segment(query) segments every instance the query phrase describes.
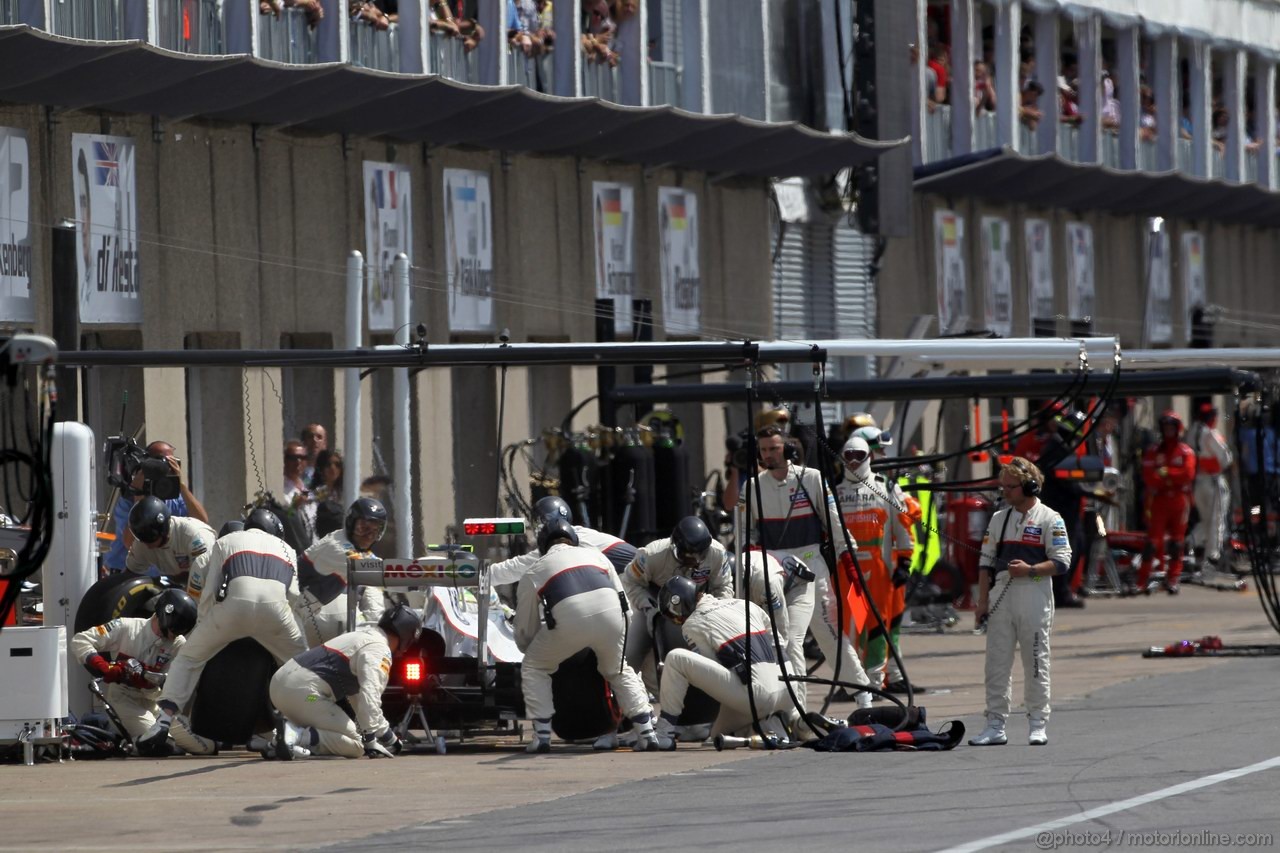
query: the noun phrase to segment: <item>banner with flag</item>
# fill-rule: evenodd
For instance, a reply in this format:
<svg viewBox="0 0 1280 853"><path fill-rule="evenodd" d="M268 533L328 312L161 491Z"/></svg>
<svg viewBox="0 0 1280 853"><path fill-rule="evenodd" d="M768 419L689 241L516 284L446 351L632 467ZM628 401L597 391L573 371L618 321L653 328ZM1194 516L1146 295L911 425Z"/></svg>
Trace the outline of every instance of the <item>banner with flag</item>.
<svg viewBox="0 0 1280 853"><path fill-rule="evenodd" d="M1146 311L1144 325L1144 342L1147 346L1172 343L1173 334L1172 325L1173 317L1171 287L1170 237L1162 218L1148 219L1147 248L1145 268L1147 289Z"/></svg>
<svg viewBox="0 0 1280 853"><path fill-rule="evenodd" d="M1196 231L1186 231L1181 236L1181 266L1183 283L1184 303L1187 319L1185 326L1185 340L1190 343L1194 316L1197 310L1203 310L1207 303L1207 291L1203 235Z"/></svg>
<svg viewBox="0 0 1280 853"><path fill-rule="evenodd" d="M949 334L964 331L969 320L964 247L964 219L952 210L935 210L935 262L937 270L937 309L940 334Z"/></svg>
<svg viewBox="0 0 1280 853"><path fill-rule="evenodd" d="M1009 337L1012 333L1012 276L1009 253L1011 234L1009 223L1006 219L995 217L983 217L981 221L983 238L983 263L985 300L984 325L987 330L1003 337Z"/></svg>
<svg viewBox="0 0 1280 853"><path fill-rule="evenodd" d="M30 215L30 158L26 131L0 127L0 323L33 323L35 319L34 302L31 296L33 257Z"/></svg>
<svg viewBox="0 0 1280 853"><path fill-rule="evenodd" d="M72 134L71 169L77 232L77 267L80 322L86 324L117 323L141 323L143 314L140 293L140 267L138 258L135 153L135 144L131 138L88 134Z"/></svg>
<svg viewBox="0 0 1280 853"><path fill-rule="evenodd" d="M621 336L630 336L632 320L632 300L635 295L634 247L634 192L630 185L605 182L593 182L594 244L596 279L596 295L598 299L612 299L614 303L615 333Z"/></svg>
<svg viewBox="0 0 1280 853"><path fill-rule="evenodd" d="M1026 274L1028 286L1028 305L1031 328L1035 327L1037 319L1052 321L1056 318L1051 230L1048 221L1041 219L1027 219L1024 224Z"/></svg>
<svg viewBox="0 0 1280 853"><path fill-rule="evenodd" d="M1067 258L1068 310L1069 320L1091 321L1095 312L1094 247L1092 226L1082 222L1067 222L1066 226Z"/></svg>
<svg viewBox="0 0 1280 853"><path fill-rule="evenodd" d="M449 327L451 332L488 332L494 330L493 301L494 293L492 219L490 180L487 172L458 169L443 169L445 213L445 230L447 279L449 298Z"/></svg>
<svg viewBox="0 0 1280 853"><path fill-rule="evenodd" d="M668 335L692 336L700 333L701 280L698 235L697 196L684 188L660 187L658 193L660 252L660 268L663 302L664 329Z"/></svg>
<svg viewBox="0 0 1280 853"><path fill-rule="evenodd" d="M365 215L367 306L368 328L372 331L394 331L394 282L393 265L397 254L404 253L413 264L411 204L411 172L407 166L365 160L363 164L363 192Z"/></svg>

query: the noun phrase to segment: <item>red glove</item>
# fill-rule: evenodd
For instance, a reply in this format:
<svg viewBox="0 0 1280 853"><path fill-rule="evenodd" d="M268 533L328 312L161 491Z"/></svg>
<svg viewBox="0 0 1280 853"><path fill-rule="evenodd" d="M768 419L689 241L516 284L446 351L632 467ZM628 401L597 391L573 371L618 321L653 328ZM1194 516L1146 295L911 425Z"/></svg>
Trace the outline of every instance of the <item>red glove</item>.
<svg viewBox="0 0 1280 853"><path fill-rule="evenodd" d="M106 683L119 683L125 679L124 669L119 663L108 661L102 654L94 654L85 660L85 666L94 677L101 677Z"/></svg>
<svg viewBox="0 0 1280 853"><path fill-rule="evenodd" d="M844 551L837 559L838 566L845 584L852 585L857 583L858 570L852 555L849 551Z"/></svg>

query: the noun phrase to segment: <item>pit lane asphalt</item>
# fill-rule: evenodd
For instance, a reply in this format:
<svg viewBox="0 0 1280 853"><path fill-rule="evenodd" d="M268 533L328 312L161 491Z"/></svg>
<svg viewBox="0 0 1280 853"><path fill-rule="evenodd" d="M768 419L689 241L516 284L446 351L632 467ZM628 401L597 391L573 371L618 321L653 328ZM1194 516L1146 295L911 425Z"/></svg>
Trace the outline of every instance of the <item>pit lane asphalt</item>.
<svg viewBox="0 0 1280 853"><path fill-rule="evenodd" d="M1058 611L1054 636L1054 713L1047 747L1027 747L1025 715L1014 714L1007 747L960 747L951 753L822 755L806 750L770 753L686 748L671 754L592 753L588 747L561 746L550 757L526 756L513 744L452 747L449 756L413 755L390 761L323 759L282 763L234 751L210 758L112 761L0 767L0 812L6 819L0 850L244 850L340 848L345 850L438 849L572 850L791 846L805 850L851 849L936 850L983 840L1280 756L1279 659L1141 659L1140 649L1215 632L1230 644L1278 642L1254 595L1187 588L1179 598L1091 601L1084 611ZM1280 773L1270 768L1062 827L1045 839L1049 847L1092 849L1219 849L1203 833L1268 833L1280 839L1273 801ZM919 698L934 725L961 718L973 733L981 727L983 638L955 629L945 634L907 635L903 644L911 676L937 690ZM988 849L1044 850L1033 834ZM1186 836L1120 838L1122 832L1183 832Z"/></svg>

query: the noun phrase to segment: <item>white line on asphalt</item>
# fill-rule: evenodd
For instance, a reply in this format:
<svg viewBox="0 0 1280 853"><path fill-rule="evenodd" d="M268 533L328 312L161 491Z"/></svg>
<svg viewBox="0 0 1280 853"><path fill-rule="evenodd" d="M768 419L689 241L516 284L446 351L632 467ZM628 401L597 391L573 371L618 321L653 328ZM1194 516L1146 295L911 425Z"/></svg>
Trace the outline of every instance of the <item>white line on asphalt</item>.
<svg viewBox="0 0 1280 853"><path fill-rule="evenodd" d="M971 853L1006 843L1035 837L1042 832L1051 831L1086 822L1178 795L1280 766L1280 756L1244 767L1215 774L1121 801L1097 807L1059 819L981 839L939 851L939 853Z"/></svg>

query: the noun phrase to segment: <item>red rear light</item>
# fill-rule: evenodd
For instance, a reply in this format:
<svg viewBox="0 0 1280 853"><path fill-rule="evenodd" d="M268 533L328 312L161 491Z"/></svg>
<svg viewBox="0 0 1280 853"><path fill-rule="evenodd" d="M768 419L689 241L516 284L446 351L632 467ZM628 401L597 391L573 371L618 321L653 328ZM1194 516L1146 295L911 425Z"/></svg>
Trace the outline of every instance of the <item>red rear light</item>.
<svg viewBox="0 0 1280 853"><path fill-rule="evenodd" d="M401 672L401 680L406 692L417 693L422 689L425 678L425 667L421 659L414 658L403 661Z"/></svg>

